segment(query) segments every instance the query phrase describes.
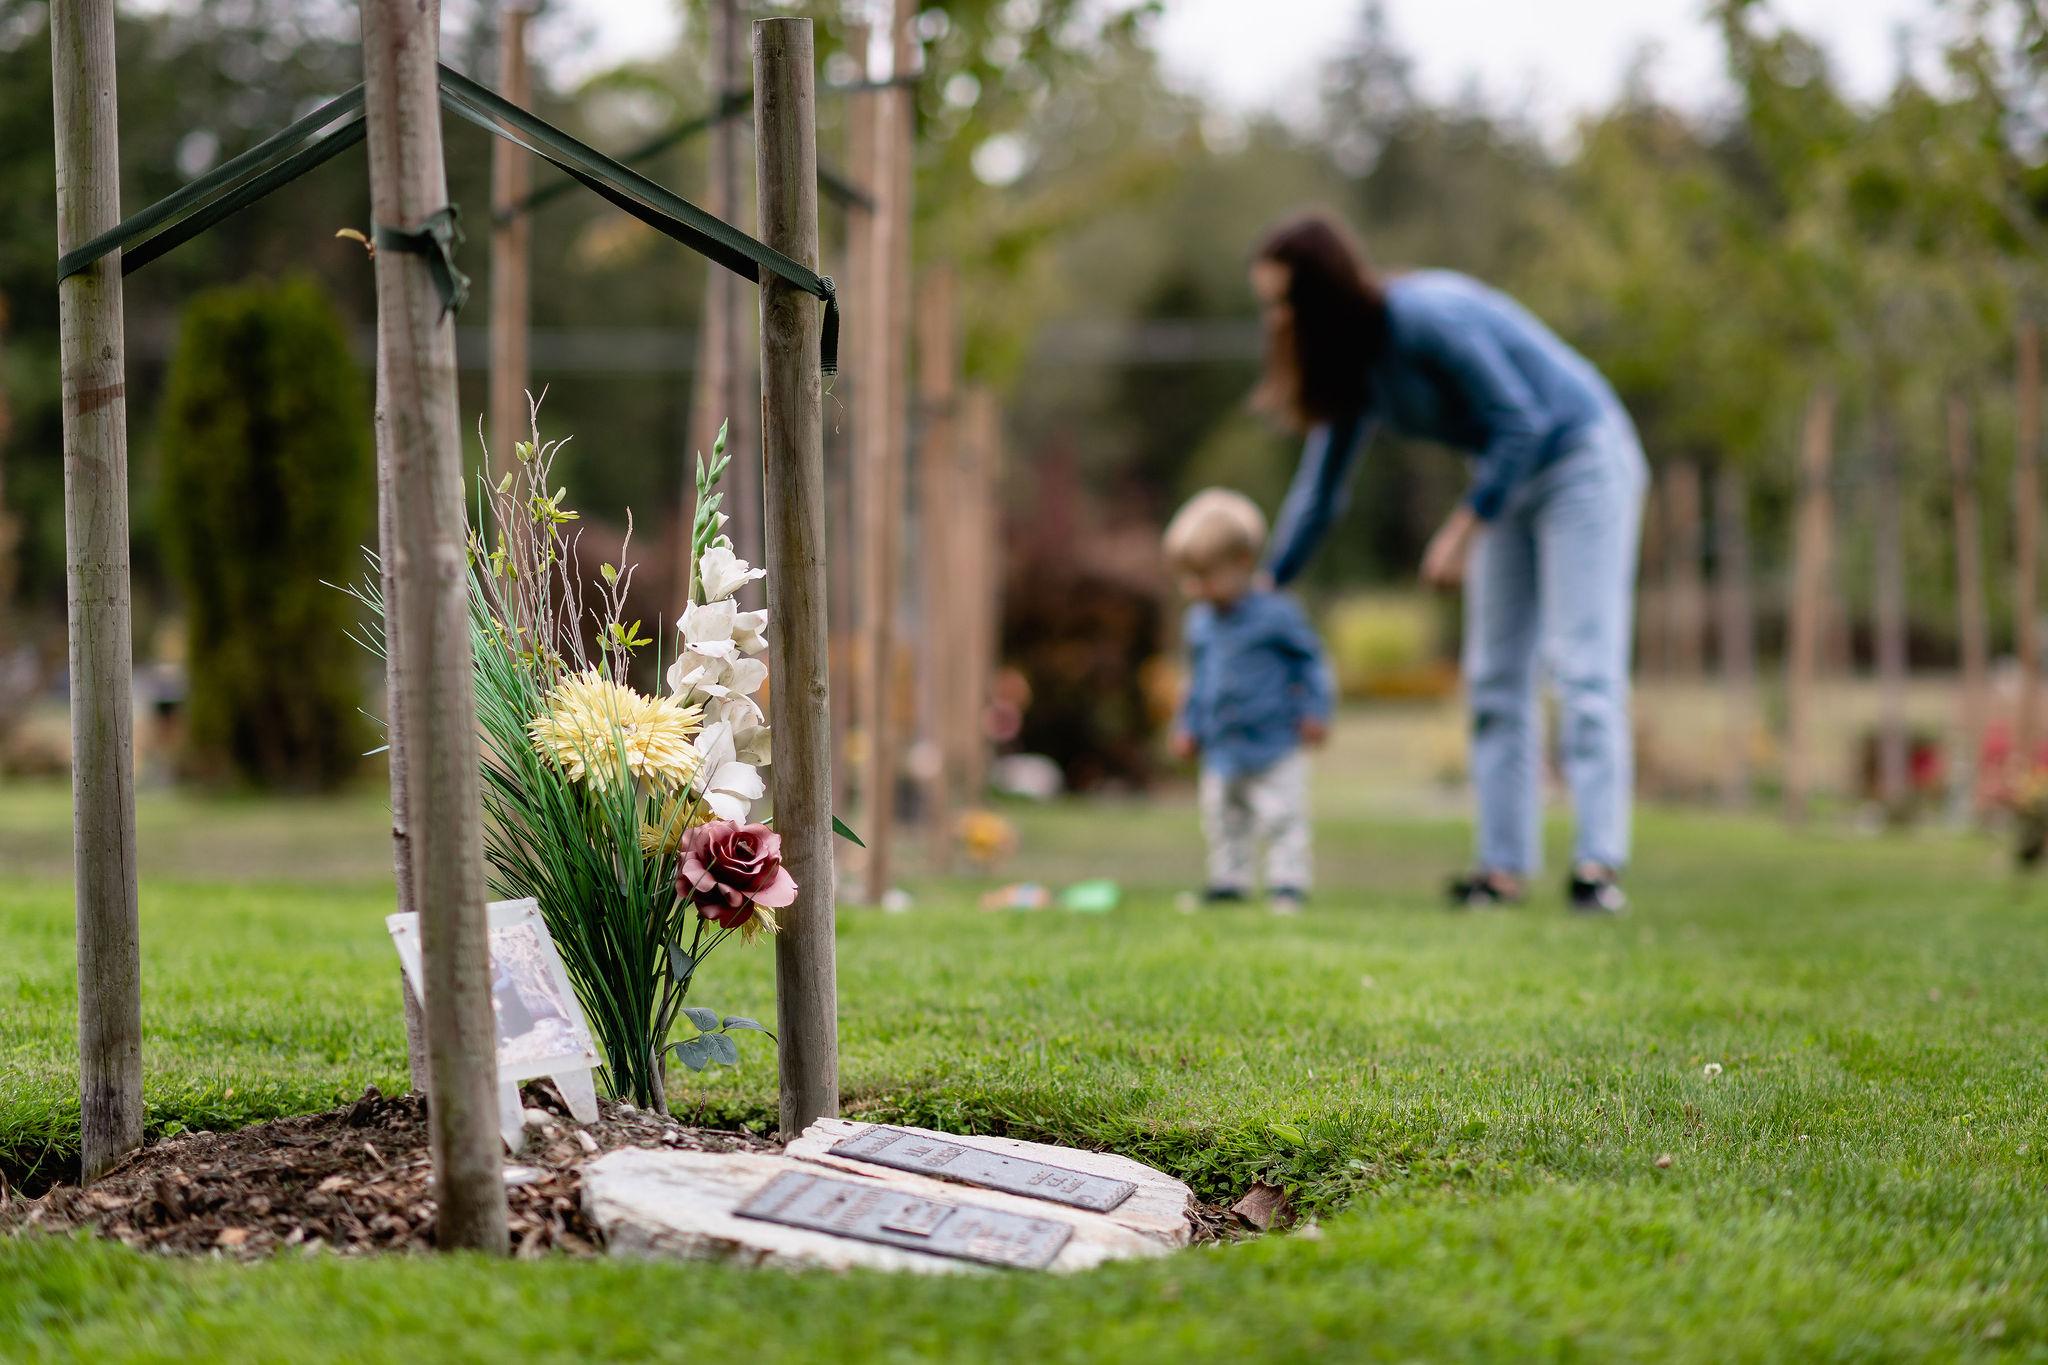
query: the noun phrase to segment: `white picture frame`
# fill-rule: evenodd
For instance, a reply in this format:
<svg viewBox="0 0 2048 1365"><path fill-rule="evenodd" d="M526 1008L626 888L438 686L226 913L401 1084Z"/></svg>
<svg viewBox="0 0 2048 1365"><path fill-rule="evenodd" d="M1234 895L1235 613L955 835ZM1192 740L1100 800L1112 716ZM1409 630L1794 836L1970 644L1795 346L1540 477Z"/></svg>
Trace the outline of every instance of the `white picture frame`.
<svg viewBox="0 0 2048 1365"><path fill-rule="evenodd" d="M524 1141L523 1110L518 1091L518 1082L543 1077L551 1079L575 1118L582 1123L597 1123L599 1114L591 1071L601 1060L579 1002L534 898L488 903L494 1014L498 1030L498 1080L501 1136L514 1153ZM425 998L418 915L398 912L385 918L408 988L422 1004Z"/></svg>

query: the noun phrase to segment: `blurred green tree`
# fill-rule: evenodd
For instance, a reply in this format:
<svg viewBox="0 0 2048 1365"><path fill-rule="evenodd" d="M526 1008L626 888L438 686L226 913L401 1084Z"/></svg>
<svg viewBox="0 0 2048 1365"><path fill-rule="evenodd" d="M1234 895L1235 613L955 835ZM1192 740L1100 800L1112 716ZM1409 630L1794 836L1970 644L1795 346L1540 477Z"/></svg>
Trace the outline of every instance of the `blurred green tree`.
<svg viewBox="0 0 2048 1365"><path fill-rule="evenodd" d="M367 413L336 312L316 284L302 280L211 290L189 304L168 379L161 428L162 490L159 528L185 608L190 686L188 767L198 777L237 778L272 789L331 788L351 773L362 750L360 651L347 639L351 600L332 586L359 571L358 550L372 527L374 464Z"/></svg>

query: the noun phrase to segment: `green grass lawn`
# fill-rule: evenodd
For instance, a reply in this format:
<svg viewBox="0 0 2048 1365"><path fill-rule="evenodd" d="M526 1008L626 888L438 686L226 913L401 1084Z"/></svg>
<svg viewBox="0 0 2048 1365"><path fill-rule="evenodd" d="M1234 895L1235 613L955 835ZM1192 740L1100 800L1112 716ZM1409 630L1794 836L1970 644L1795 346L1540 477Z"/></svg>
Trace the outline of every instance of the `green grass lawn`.
<svg viewBox="0 0 2048 1365"><path fill-rule="evenodd" d="M173 1263L81 1241L0 1241L0 1359L470 1360L687 1359L1202 1361L1329 1359L1860 1360L2048 1357L2047 893L2013 882L1989 841L1951 836L1791 838L1761 821L1651 811L1643 820L1634 917L1610 924L1569 919L1553 892L1526 911L1452 917L1435 907L1434 883L1464 855L1458 823L1358 811L1333 800L1319 834L1327 888L1306 917L1277 922L1253 910L1182 916L1171 901L1199 865L1185 806L1079 805L1025 812L1018 876L1120 875L1132 895L1111 915L979 912L967 883L922 887L914 913L843 912L839 937L844 1077L850 1108L919 1122L1114 1147L1166 1167L1213 1200L1277 1179L1320 1221L1320 1238L1281 1236L1063 1279L1017 1276L955 1281L593 1263L501 1264L463 1258L256 1266ZM328 1104L368 1083L402 1086L404 1063L376 803L207 806L155 797L143 806L146 1075L152 1123L215 1128ZM42 873L0 887L0 1151L17 1168L75 1145L72 958L60 791L0 791L0 852ZM774 1104L772 1050L760 1040L739 1071L677 1081L677 1105L718 1119L766 1120ZM733 948L714 961L700 1002L750 1015L771 1013L771 953Z"/></svg>

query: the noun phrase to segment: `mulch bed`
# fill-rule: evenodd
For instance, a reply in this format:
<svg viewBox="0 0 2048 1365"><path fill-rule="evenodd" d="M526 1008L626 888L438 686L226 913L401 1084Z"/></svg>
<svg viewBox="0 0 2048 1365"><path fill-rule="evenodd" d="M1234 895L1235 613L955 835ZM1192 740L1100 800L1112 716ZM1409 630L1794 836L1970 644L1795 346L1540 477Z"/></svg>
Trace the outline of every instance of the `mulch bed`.
<svg viewBox="0 0 2048 1365"><path fill-rule="evenodd" d="M385 1097L372 1088L352 1104L322 1113L290 1117L225 1134L186 1132L129 1155L88 1189L59 1185L35 1200L0 1198L0 1233L89 1230L139 1249L255 1260L279 1253L348 1255L431 1249L435 1209L424 1098L416 1094ZM603 1152L628 1147L779 1153L780 1145L749 1133L687 1127L671 1119L601 1099L599 1124L580 1126L546 1085L528 1085L524 1104L549 1114L546 1124L529 1125L526 1147L507 1162L510 1227L516 1256L532 1258L550 1250L587 1256L601 1250L602 1236L581 1212L580 1167Z"/></svg>

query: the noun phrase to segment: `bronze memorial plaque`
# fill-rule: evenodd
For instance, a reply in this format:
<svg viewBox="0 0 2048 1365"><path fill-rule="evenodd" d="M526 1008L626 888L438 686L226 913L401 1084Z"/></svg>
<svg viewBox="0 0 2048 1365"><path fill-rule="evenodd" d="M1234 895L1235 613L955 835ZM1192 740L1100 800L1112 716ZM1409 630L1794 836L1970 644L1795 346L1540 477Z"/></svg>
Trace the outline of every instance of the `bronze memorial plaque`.
<svg viewBox="0 0 2048 1365"><path fill-rule="evenodd" d="M1133 1183L952 1143L886 1125L875 1125L832 1146L830 1154L930 1176L1098 1212L1113 1210L1137 1190Z"/></svg>
<svg viewBox="0 0 2048 1365"><path fill-rule="evenodd" d="M947 1257L1012 1268L1042 1269L1049 1265L1073 1233L1071 1226L1057 1221L980 1208L954 1206L893 1190L796 1172L779 1175L734 1212L739 1216Z"/></svg>

